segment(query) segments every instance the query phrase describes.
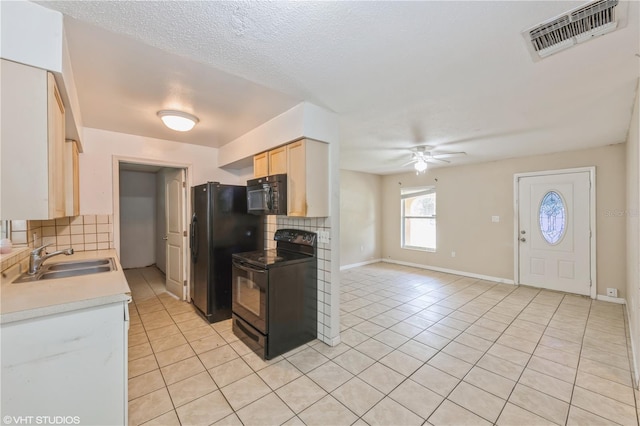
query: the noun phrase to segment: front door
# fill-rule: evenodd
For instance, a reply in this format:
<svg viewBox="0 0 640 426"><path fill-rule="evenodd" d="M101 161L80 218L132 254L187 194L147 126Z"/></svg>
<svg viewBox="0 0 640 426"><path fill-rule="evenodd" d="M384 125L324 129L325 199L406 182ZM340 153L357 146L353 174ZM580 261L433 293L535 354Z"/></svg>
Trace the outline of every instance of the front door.
<svg viewBox="0 0 640 426"><path fill-rule="evenodd" d="M543 288L584 295L591 295L592 272L591 263L591 240L592 236L591 221L591 182L592 170L520 176L516 176L518 211L517 217L518 223L517 247L518 253L518 283Z"/></svg>
<svg viewBox="0 0 640 426"><path fill-rule="evenodd" d="M175 169L167 172L165 183L166 223L166 287L167 291L175 295L181 299L185 299L184 273L184 233L185 229L184 220L184 190L183 186L184 178L184 171L181 169Z"/></svg>

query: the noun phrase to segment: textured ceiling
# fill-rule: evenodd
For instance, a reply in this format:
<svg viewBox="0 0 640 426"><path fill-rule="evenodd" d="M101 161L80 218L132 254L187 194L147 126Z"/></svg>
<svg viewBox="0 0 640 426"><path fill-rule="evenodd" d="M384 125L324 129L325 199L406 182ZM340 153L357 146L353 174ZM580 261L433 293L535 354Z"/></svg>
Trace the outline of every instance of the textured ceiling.
<svg viewBox="0 0 640 426"><path fill-rule="evenodd" d="M218 147L304 99L337 112L341 122L341 168L383 174L402 171L411 147L428 144L443 150L466 151L469 155L454 160L456 164L575 149L624 142L628 129L640 65L639 52L638 2L629 2L627 27L538 62L532 61L520 32L582 3L578 2L381 2L134 2L68 1L40 3L70 16L68 34L83 116L88 126ZM182 135L160 129L154 112L172 103L183 105L203 120L192 134Z"/></svg>

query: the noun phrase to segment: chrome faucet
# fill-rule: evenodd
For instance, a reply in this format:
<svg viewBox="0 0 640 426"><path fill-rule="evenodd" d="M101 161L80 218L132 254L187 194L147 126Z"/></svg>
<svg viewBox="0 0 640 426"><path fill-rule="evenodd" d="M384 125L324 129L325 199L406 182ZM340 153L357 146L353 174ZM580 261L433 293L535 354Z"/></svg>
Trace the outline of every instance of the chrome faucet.
<svg viewBox="0 0 640 426"><path fill-rule="evenodd" d="M40 269L45 260L51 257L62 254L67 255L72 255L74 252L73 248L70 248L49 253L45 253L45 248L52 244L50 243L37 248L32 251L30 255L30 258L28 274L31 275L35 275Z"/></svg>

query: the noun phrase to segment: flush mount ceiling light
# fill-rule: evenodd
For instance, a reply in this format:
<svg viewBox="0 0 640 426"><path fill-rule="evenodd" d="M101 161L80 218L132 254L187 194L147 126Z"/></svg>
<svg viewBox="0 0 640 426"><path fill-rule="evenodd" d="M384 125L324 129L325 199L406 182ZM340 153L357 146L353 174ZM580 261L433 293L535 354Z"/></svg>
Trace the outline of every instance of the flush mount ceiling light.
<svg viewBox="0 0 640 426"><path fill-rule="evenodd" d="M191 130L199 121L197 117L191 114L185 112L174 110L162 110L157 113L158 116L163 122L167 127L173 130L184 132Z"/></svg>

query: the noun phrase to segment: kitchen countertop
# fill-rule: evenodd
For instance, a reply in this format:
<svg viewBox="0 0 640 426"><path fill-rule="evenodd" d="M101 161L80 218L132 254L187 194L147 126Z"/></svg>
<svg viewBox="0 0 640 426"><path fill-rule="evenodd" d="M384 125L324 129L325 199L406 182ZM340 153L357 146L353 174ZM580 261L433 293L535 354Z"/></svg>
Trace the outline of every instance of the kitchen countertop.
<svg viewBox="0 0 640 426"><path fill-rule="evenodd" d="M69 256L58 256L47 260L44 264L109 257L114 257L117 270L95 274L14 284L12 281L19 275L17 265L4 272L2 282L0 286L0 323L4 324L49 315L62 313L117 302L130 300L130 289L114 249L93 251L79 252Z"/></svg>

